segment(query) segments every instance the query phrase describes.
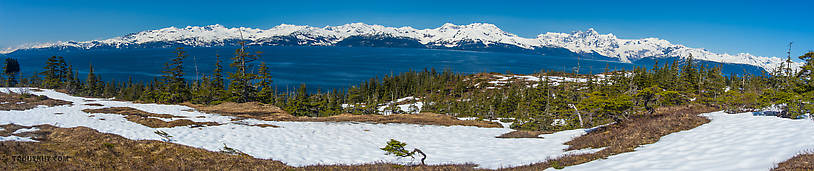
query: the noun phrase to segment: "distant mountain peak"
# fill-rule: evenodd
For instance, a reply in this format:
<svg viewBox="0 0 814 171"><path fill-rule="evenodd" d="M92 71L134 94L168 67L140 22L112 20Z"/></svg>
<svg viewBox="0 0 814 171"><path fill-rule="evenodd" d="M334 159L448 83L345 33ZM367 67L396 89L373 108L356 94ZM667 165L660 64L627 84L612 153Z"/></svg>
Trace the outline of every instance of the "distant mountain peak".
<svg viewBox="0 0 814 171"><path fill-rule="evenodd" d="M594 28L590 28L588 29L583 33L590 35L599 35L599 34Z"/></svg>
<svg viewBox="0 0 814 171"><path fill-rule="evenodd" d="M447 23L443 24L440 28L456 29L457 29L458 25L457 25L450 23Z"/></svg>
<svg viewBox="0 0 814 171"><path fill-rule="evenodd" d="M486 23L473 23L465 25L446 23L437 28L425 29L416 29L408 26L400 27L390 27L357 22L336 26L315 27L304 25L281 24L268 29L240 28L229 28L219 24L203 26L187 26L183 28L170 27L153 30L148 30L108 39L77 42L73 41L61 41L54 43L43 43L2 50L0 53L11 53L19 49L58 48L77 48L90 49L98 47L111 47L115 48L138 47L153 44L164 46L225 46L229 40L245 39L252 45L260 45L333 46L347 38L359 36L365 37L396 38L402 41L418 41L414 43L427 48L451 48L467 50L475 45L491 48L517 48L531 50L543 48L563 48L577 54L594 54L617 59L622 62L631 62L642 58L689 57L691 53L695 59L725 63L744 64L758 66L770 71L782 64L784 59L776 57L762 57L744 53L733 55L716 53L700 48L691 48L681 45L673 44L666 40L655 38L631 39L620 39L612 34L600 34L594 28L568 33L557 33L549 32L539 35L535 38L524 38L504 31L494 24ZM795 62L795 66L802 65Z"/></svg>

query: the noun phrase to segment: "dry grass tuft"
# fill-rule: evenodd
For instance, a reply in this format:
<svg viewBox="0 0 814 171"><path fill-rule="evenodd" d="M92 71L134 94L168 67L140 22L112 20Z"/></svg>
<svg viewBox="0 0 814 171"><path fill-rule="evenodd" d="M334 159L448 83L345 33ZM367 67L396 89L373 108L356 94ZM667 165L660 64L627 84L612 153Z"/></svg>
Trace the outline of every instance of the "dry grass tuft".
<svg viewBox="0 0 814 171"><path fill-rule="evenodd" d="M663 136L672 133L684 130L688 130L709 122L710 120L697 114L712 112L718 109L715 108L697 105L687 105L689 106L667 107L657 109L655 113L651 115L643 115L624 122L603 127L598 128L590 133L576 138L566 143L569 147L568 150L574 150L587 148L614 147L622 148L626 152L631 151L639 145L653 143L659 140Z"/></svg>
<svg viewBox="0 0 814 171"><path fill-rule="evenodd" d="M385 170L408 171L463 171L482 170L486 169L474 169L478 166L474 164L456 164L434 165L417 165L409 166L393 164L385 163L374 163L372 164L346 165L318 165L301 167L291 170L315 170L324 171L328 170L333 171L342 171L346 170L365 171L378 171Z"/></svg>
<svg viewBox="0 0 814 171"><path fill-rule="evenodd" d="M694 128L709 122L707 118L698 115L698 114L711 112L717 110L717 108L699 105L685 105L687 106L668 107L658 108L654 114L638 116L624 122L598 128L585 135L575 138L565 144L569 145L568 150L575 150L589 148L606 148L595 153L569 155L565 155L558 158L549 159L544 162L502 170L543 170L550 167L560 167L576 165L603 158L616 154L634 151L636 147L657 142L661 137L673 133Z"/></svg>
<svg viewBox="0 0 814 171"><path fill-rule="evenodd" d="M193 104L187 102L182 104L196 109L196 110L208 113L215 113L229 115L242 115L261 116L286 115L290 116L291 115L277 106L255 102L242 103L226 102L216 105L211 105L209 106Z"/></svg>
<svg viewBox="0 0 814 171"><path fill-rule="evenodd" d="M0 128L4 128L1 130L0 131L0 136L9 136L14 132L20 129L26 128L30 128L32 127L28 127L14 124L7 124L5 125L0 125Z"/></svg>
<svg viewBox="0 0 814 171"><path fill-rule="evenodd" d="M264 128L266 127L279 128L279 126L270 124L255 124L257 125L253 125L251 126L256 126Z"/></svg>
<svg viewBox="0 0 814 171"><path fill-rule="evenodd" d="M150 117L165 118L184 118L168 114L159 114L151 113L128 107L108 107L110 108L94 109L85 109L81 111L91 113L102 113L115 114L126 115L126 119L132 122L138 123L152 128L166 128L180 126L187 126L191 125L195 127L202 126L216 126L221 124L214 122L196 122L186 119L181 119L173 120L168 122L160 119L152 118Z"/></svg>
<svg viewBox="0 0 814 171"><path fill-rule="evenodd" d="M104 106L104 105L96 103L89 103L84 105L91 106Z"/></svg>
<svg viewBox="0 0 814 171"><path fill-rule="evenodd" d="M772 168L772 171L801 170L805 170L810 171L814 170L814 150L804 152L797 155L785 161L780 163L774 168Z"/></svg>
<svg viewBox="0 0 814 171"><path fill-rule="evenodd" d="M543 138L538 136L542 134L546 134L555 133L552 131L538 131L518 130L514 130L516 131L509 132L496 137L497 138L540 138L542 139Z"/></svg>
<svg viewBox="0 0 814 171"><path fill-rule="evenodd" d="M159 114L151 113L133 108L129 107L107 107L109 108L93 109L84 109L83 112L92 113L102 113L127 115L128 116L133 115L143 117L147 117L168 118L181 118L183 117L176 116L169 114Z"/></svg>
<svg viewBox="0 0 814 171"><path fill-rule="evenodd" d="M169 121L169 122L155 118L141 117L133 115L124 117L129 121L153 128L167 128L181 126L191 126L195 127L208 126L217 126L222 124L215 122L197 122L186 119L180 119Z"/></svg>
<svg viewBox="0 0 814 171"><path fill-rule="evenodd" d="M383 124L390 123L403 123L412 124L431 125L452 126L456 125L465 126L472 126L488 128L503 128L500 124L495 122L475 120L460 120L454 117L446 115L430 113L421 113L419 114L402 114L380 115L366 115L346 114L324 117L294 117L282 119L280 121L301 121L324 122L356 122L379 123Z"/></svg>
<svg viewBox="0 0 814 171"><path fill-rule="evenodd" d="M0 156L0 170L372 170L448 170L452 171L463 170L474 170L475 164L415 166L407 166L383 163L352 165L320 165L301 167L288 166L278 161L254 158L247 155L234 155L206 150L162 141L148 140L131 140L114 134L102 133L86 127L60 128L47 125L39 125L40 130L32 133L44 136L40 142L27 142L5 141L0 142L0 153L7 154ZM47 161L23 161L11 156L59 156L61 160ZM0 125L0 127L9 127L14 125Z"/></svg>
<svg viewBox="0 0 814 171"><path fill-rule="evenodd" d="M489 128L503 128L500 124L495 122L474 120L460 120L454 117L446 115L429 113L413 114L372 115L364 115L346 114L324 117L308 117L302 116L300 117L294 116L273 105L257 103L258 102L240 103L235 103L228 102L217 105L207 106L186 103L182 104L204 112L235 116L242 118L250 118L269 121L290 121L313 122L357 122L380 123L404 123L411 124L434 125L451 126L455 125L484 127Z"/></svg>
<svg viewBox="0 0 814 171"><path fill-rule="evenodd" d="M56 106L73 104L72 102L54 99L49 98L45 96L39 96L31 94L26 95L15 93L0 93L0 111L21 110L27 110L32 109L40 105L43 105L51 107Z"/></svg>

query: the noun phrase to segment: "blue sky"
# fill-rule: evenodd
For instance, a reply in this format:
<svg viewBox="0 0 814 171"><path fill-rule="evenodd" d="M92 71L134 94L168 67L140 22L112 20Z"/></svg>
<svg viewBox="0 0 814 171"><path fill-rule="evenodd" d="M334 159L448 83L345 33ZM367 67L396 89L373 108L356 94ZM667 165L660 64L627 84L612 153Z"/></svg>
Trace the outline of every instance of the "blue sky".
<svg viewBox="0 0 814 171"><path fill-rule="evenodd" d="M421 0L399 1L307 1L209 1L205 0L184 2L158 1L147 0L130 2L99 0L56 1L28 0L0 0L0 48L12 47L20 44L64 40L75 40L79 41L108 38L144 30L175 26L222 24L228 27L242 26L266 29L282 23L315 26L338 25L354 22L392 26L411 26L417 28L435 28L445 23L464 24L483 22L495 24L504 30L525 37L534 37L538 34L548 32L568 32L593 28L602 34L611 33L621 38L634 38L657 37L692 47L705 48L715 52L735 53L746 52L763 56L784 56L788 42L794 41L793 53L797 55L814 49L814 15L811 11L814 1L714 1L710 0L700 1L560 1L427 1Z"/></svg>

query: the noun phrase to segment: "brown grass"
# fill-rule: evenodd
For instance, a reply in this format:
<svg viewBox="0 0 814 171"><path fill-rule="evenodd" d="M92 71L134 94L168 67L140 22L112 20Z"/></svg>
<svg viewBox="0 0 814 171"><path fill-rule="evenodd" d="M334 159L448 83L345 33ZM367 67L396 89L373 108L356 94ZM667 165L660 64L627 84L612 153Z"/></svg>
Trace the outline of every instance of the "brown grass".
<svg viewBox="0 0 814 171"><path fill-rule="evenodd" d="M48 125L39 125L40 130L31 133L41 135L40 142L28 142L6 141L0 142L0 170L452 170L475 170L473 164L451 165L406 166L382 163L357 165L321 165L302 167L292 167L278 161L254 158L245 154L237 155L209 151L202 149L160 141L150 140L130 140L114 134L102 133L86 127L64 128L59 128ZM61 156L61 160L47 161L23 161L11 156ZM13 125L0 125L0 127L16 127Z"/></svg>
<svg viewBox="0 0 814 171"><path fill-rule="evenodd" d="M0 111L21 110L27 110L32 109L40 105L50 106L49 107L72 104L72 102L54 99L49 98L45 96L29 95L24 95L16 93L0 93L0 107Z"/></svg>
<svg viewBox="0 0 814 171"><path fill-rule="evenodd" d="M488 128L503 128L500 124L495 122L475 120L460 120L454 117L446 115L430 113L422 113L418 114L402 114L380 115L366 115L346 114L324 117L292 117L279 120L284 121L300 121L323 122L352 122L383 123L403 123L412 124L431 125L452 126L456 125L465 126L472 126Z"/></svg>
<svg viewBox="0 0 814 171"><path fill-rule="evenodd" d="M0 128L3 128L3 130L0 130L0 136L10 136L11 134L12 133L19 129L27 128L31 128L29 127L22 126L20 125L12 124L8 124L6 125L0 125Z"/></svg>
<svg viewBox="0 0 814 171"><path fill-rule="evenodd" d="M568 155L562 156L558 158L549 159L544 162L529 165L505 169L508 170L543 170L550 167L558 166L562 167L567 166L576 165L617 154L634 151L636 147L657 142L661 137L673 133L694 128L709 122L707 118L698 115L698 114L711 112L718 109L712 107L697 105L688 105L686 106L658 108L654 114L638 116L624 122L598 128L585 135L575 138L570 141L565 143L570 146L565 150L575 150L589 148L606 148L595 153Z"/></svg>
<svg viewBox="0 0 814 171"><path fill-rule="evenodd" d="M103 113L114 114L129 115L127 116L133 115L143 117L148 117L169 118L181 118L183 117L176 116L169 114L159 114L151 113L133 108L129 107L107 107L109 108L93 109L84 109L83 112L90 113Z"/></svg>
<svg viewBox="0 0 814 171"><path fill-rule="evenodd" d="M243 155L231 155L175 144L150 140L142 140L138 141L130 140L114 134L105 134L86 127L66 128L57 128L47 125L38 127L42 130L36 132L44 134L44 139L39 142L24 142L6 141L0 142L0 153L4 154L1 159L0 170L96 170L100 169L107 170L185 170L192 169L215 170L233 170L237 169L258 170L275 170L292 168L278 161L257 159ZM16 160L11 156L67 156L65 161L24 161Z"/></svg>
<svg viewBox="0 0 814 171"><path fill-rule="evenodd" d="M474 120L460 120L454 117L446 115L429 113L413 114L372 115L343 114L325 117L316 117L294 116L273 105L257 103L258 102L240 103L235 103L228 102L220 104L209 106L198 105L187 103L182 104L207 113L216 113L226 115L270 121L290 121L313 122L357 122L380 123L406 123L411 124L434 125L451 126L455 125L484 127L489 128L503 128L500 124L495 122Z"/></svg>
<svg viewBox="0 0 814 171"><path fill-rule="evenodd" d="M384 163L375 163L373 164L345 165L322 165L308 166L296 168L290 170L306 170L329 171L343 171L347 170L364 171L380 171L385 170L408 171L463 171L482 170L486 169L474 169L478 165L472 164L456 164L434 165L421 165L407 166L394 164Z"/></svg>
<svg viewBox="0 0 814 171"><path fill-rule="evenodd" d="M514 130L516 131L509 132L496 137L497 138L543 138L538 136L542 134L547 134L554 133L554 131L537 131L519 130Z"/></svg>
<svg viewBox="0 0 814 171"><path fill-rule="evenodd" d="M96 103L89 103L84 105L91 106L104 106L104 105Z"/></svg>
<svg viewBox="0 0 814 171"><path fill-rule="evenodd" d="M275 125L269 124L255 124L257 125L253 125L251 126L256 126L264 128L267 127L278 128L280 127Z"/></svg>
<svg viewBox="0 0 814 171"><path fill-rule="evenodd" d="M208 113L215 113L229 115L240 115L263 116L272 116L276 115L289 116L291 115L277 106L255 102L242 103L226 102L216 105L211 105L209 106L192 104L187 102L182 104L196 109L196 110Z"/></svg>
<svg viewBox="0 0 814 171"><path fill-rule="evenodd" d="M196 122L186 119L181 119L173 120L168 122L163 120L149 117L168 118L184 118L168 114L159 114L151 113L128 107L108 107L110 108L94 109L85 109L81 111L88 113L102 113L115 114L126 115L126 119L133 122L153 128L166 128L180 126L186 126L190 125L197 126L215 126L221 124L214 122Z"/></svg>
<svg viewBox="0 0 814 171"><path fill-rule="evenodd" d="M169 121L169 122L154 118L141 117L133 115L124 117L129 121L153 128L167 128L181 126L187 126L192 125L193 127L208 126L216 126L221 124L214 122L197 122L186 119L180 119Z"/></svg>
<svg viewBox="0 0 814 171"><path fill-rule="evenodd" d="M796 170L807 171L814 171L814 151L807 151L809 152L804 152L793 157L785 161L780 163L774 168L772 168L772 171L780 171L793 170L798 171Z"/></svg>

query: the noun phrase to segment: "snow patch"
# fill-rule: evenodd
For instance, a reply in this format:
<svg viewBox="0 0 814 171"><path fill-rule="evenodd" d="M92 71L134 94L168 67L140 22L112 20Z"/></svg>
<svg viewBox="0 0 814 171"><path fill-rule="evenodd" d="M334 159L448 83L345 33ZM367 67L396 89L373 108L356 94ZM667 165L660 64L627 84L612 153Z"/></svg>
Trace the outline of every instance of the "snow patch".
<svg viewBox="0 0 814 171"><path fill-rule="evenodd" d="M18 134L28 132L34 132L39 130L39 128L32 127L34 128L25 128L19 129L12 133L13 134Z"/></svg>
<svg viewBox="0 0 814 171"><path fill-rule="evenodd" d="M701 114L711 119L710 123L702 125L697 128L670 134L661 138L658 142L636 148L634 152L624 153L579 165L566 167L565 170L766 170L771 168L777 163L787 160L802 151L814 149L814 136L810 135L810 130L814 129L814 121L800 119L796 120L765 116L753 116L752 113L728 114L721 112Z"/></svg>
<svg viewBox="0 0 814 171"><path fill-rule="evenodd" d="M194 128L186 127L152 128L128 121L120 114L93 114L106 120L88 117L90 114L80 111L91 107L84 105L71 105L37 108L24 111L0 111L0 124L15 124L27 126L49 124L61 127L71 127L84 126L106 133L116 134L132 140L159 140L163 138L153 132L161 130L172 136L172 142L213 151L221 150L224 144L257 158L278 160L293 166L302 166L320 164L359 164L379 162L390 162L416 164L418 162L386 156L381 149L390 138L408 143L407 149L418 148L428 154L426 164L475 163L480 167L493 169L540 162L547 158L559 156L566 153L564 143L586 132L582 129L570 130L544 135L544 139L502 139L494 137L513 131L507 128L483 128L468 126L445 126L402 124L382 124L339 122L291 122L265 121L250 119L237 123L230 121L233 117L190 111L187 106L152 104L135 104L128 102L76 97L50 90L32 93L55 99L70 101L77 104L87 100L93 100L108 107L130 107L148 112L185 116L205 116L205 118L188 117L189 120L218 122L223 125ZM273 124L281 127L276 128L253 126L257 124ZM52 113L64 113L59 115Z"/></svg>
<svg viewBox="0 0 814 171"><path fill-rule="evenodd" d="M0 136L0 141L12 141L29 142L39 142L28 137L21 137L15 136L11 135L13 136L8 136L6 137Z"/></svg>

